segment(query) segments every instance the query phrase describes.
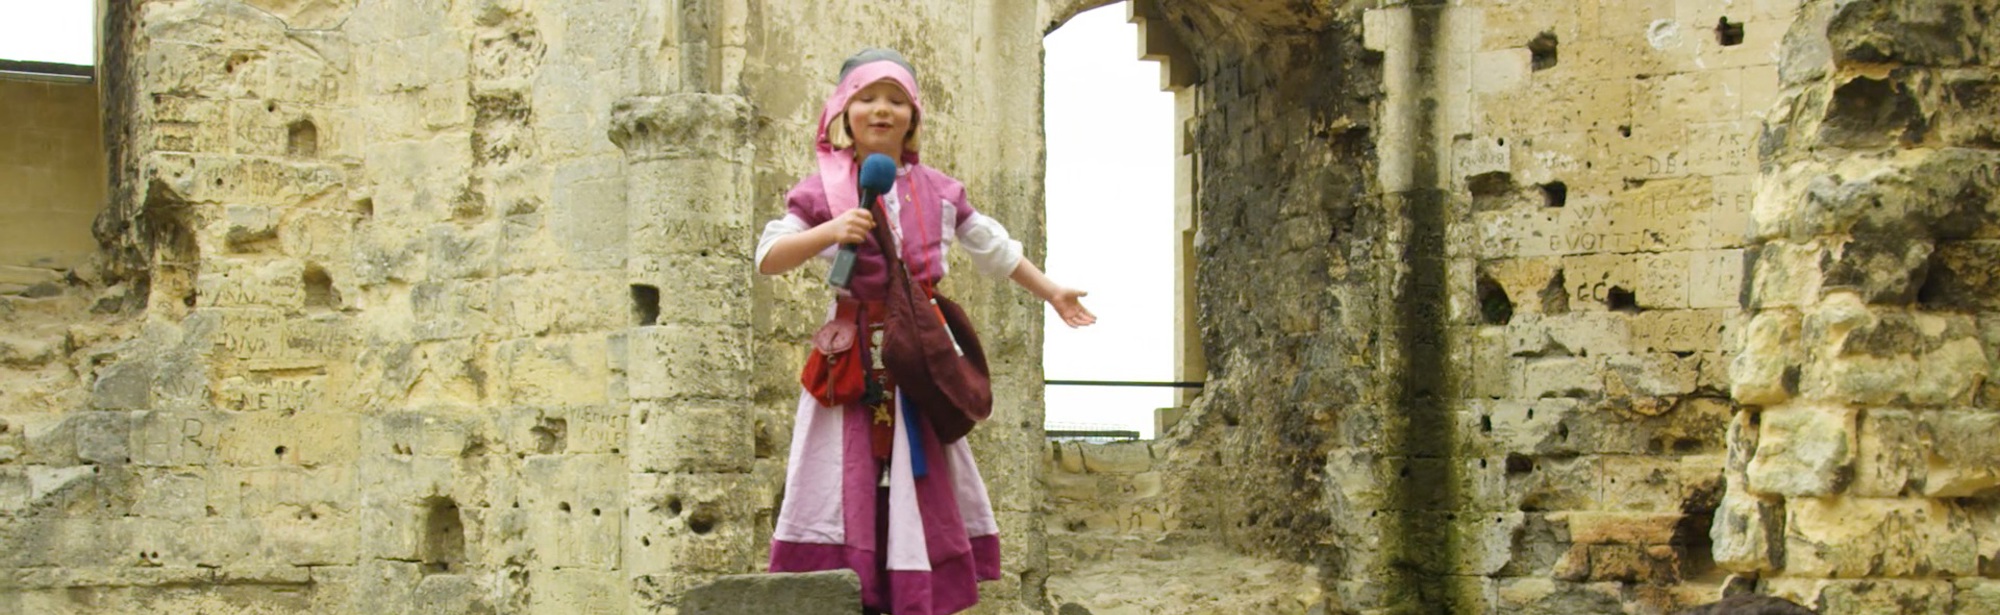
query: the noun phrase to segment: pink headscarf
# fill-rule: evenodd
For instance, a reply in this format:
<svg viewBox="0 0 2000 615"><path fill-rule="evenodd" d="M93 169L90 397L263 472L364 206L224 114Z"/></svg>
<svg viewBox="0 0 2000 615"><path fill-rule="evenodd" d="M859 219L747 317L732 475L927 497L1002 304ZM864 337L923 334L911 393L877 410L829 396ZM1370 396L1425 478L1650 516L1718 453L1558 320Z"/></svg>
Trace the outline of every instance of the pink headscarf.
<svg viewBox="0 0 2000 615"><path fill-rule="evenodd" d="M825 103L819 122L815 146L821 180L832 216L837 216L857 206L859 200L856 183L856 163L850 150L834 148L829 139L830 122L845 110L851 98L862 89L878 81L889 80L897 84L909 95L912 108L912 131L923 114L919 90L914 76L899 63L888 60L879 60L858 66L848 73ZM901 162L906 165L919 163L919 155L915 148L905 148Z"/></svg>

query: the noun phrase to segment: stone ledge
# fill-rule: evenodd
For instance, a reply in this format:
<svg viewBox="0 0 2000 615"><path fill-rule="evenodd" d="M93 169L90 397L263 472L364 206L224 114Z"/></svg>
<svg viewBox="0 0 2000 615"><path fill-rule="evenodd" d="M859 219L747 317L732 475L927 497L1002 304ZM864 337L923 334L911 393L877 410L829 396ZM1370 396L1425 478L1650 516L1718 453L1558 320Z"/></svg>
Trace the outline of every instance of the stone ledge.
<svg viewBox="0 0 2000 615"><path fill-rule="evenodd" d="M850 615L861 612L859 577L848 569L798 574L781 573L725 576L687 591L680 604L680 615L760 615L778 613L794 615Z"/></svg>

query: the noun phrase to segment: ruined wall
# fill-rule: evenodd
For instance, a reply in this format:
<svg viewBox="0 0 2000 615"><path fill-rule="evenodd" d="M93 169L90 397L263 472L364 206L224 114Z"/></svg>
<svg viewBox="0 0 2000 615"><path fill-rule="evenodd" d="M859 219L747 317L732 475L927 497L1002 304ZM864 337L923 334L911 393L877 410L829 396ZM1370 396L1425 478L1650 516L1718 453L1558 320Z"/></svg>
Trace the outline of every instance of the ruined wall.
<svg viewBox="0 0 2000 615"><path fill-rule="evenodd" d="M117 3L107 12L105 72L114 200L97 221L107 265L50 298L0 296L7 331L0 417L0 612L662 612L688 587L717 574L760 570L779 493L801 346L826 297L814 271L779 279L754 278L749 260L758 226L782 212L782 192L809 168L810 123L841 59L863 45L898 45L918 63L927 90L926 159L966 180L974 199L1039 251L1039 96L1000 84L1033 83L1040 38L1031 4L935 2L889 12L867 3L445 1L440 2L185 0ZM987 585L986 613L1039 607L1042 560L1039 501L1039 311L1025 295L988 281L960 280L951 289L978 317L996 355L1001 417L975 436L1008 544L1005 581Z"/></svg>
<svg viewBox="0 0 2000 615"><path fill-rule="evenodd" d="M1173 531L1206 533L1236 549L1315 563L1338 609L1428 612L1662 612L1715 598L1722 590L1774 592L1834 613L1991 611L1993 458L1989 423L1995 353L1991 322L1993 97L1991 9L1977 3L1417 3L1314 8L1276 2L1165 7L1200 68L1193 89L1201 324L1211 377L1162 463Z"/></svg>
<svg viewBox="0 0 2000 615"><path fill-rule="evenodd" d="M1716 561L1725 568L1762 580L1766 590L1833 613L1909 612L1980 613L2000 611L2000 499L2000 439L1993 438L2000 415L2000 331L1994 274L2000 262L2000 46L1992 3L1807 2L1785 40L1780 73L1784 90L1760 138L1760 183L1753 209L1755 243L1745 303L1753 312L1734 371L1733 395L1746 407L1729 424L1728 492L1714 528Z"/></svg>
<svg viewBox="0 0 2000 615"><path fill-rule="evenodd" d="M1782 2L1711 8L1703 3L1478 3L1336 6L1321 12L1271 3L1181 9L1180 34L1201 61L1196 118L1201 314L1211 380L1170 453L1183 529L1207 529L1238 548L1314 562L1339 609L1407 608L1427 612L1664 610L1712 599L1725 575L1709 561L1709 520L1722 493L1731 343L1744 318L1739 303L1760 120L1777 95L1776 53L1794 8Z"/></svg>
<svg viewBox="0 0 2000 615"><path fill-rule="evenodd" d="M90 233L92 219L102 207L105 196L104 163L96 88L93 84L0 80L0 105L10 110L0 121L0 186L8 187L0 194L0 292L16 292L61 278L61 272L88 263L97 246Z"/></svg>
<svg viewBox="0 0 2000 615"><path fill-rule="evenodd" d="M1063 530L1108 532L1063 548L1139 555L1143 575L1249 570L1275 588L1244 612L1665 612L1731 591L1775 592L1832 612L1991 612L1997 547L1994 438L1996 201L1993 8L1948 2L1521 2L1315 3L1235 0L1144 4L1146 54L1170 58L1162 82L1178 90L1196 309L1210 381L1185 418L1140 460L1129 444L1079 474L1060 456L1043 491L1037 305L1003 283L962 276L946 288L971 308L997 360L998 418L973 436L1010 548L983 611L1039 610L1050 563L1040 537L1046 495ZM77 274L53 295L0 297L0 612L664 611L692 582L759 567L774 510L803 340L824 307L817 268L774 279L750 275L750 241L809 163L810 122L840 59L865 42L903 48L929 94L924 151L1040 254L1039 33L1090 3L681 2L162 0L109 6L104 70L113 199L97 223L106 269Z"/></svg>

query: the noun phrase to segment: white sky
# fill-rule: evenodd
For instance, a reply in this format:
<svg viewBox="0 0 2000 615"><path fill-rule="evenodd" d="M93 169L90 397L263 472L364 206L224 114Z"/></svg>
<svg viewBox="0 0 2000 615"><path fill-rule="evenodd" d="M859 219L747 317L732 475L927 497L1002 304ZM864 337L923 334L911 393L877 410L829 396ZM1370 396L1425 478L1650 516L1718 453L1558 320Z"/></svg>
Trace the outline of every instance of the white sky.
<svg viewBox="0 0 2000 615"><path fill-rule="evenodd" d="M1080 380L1172 381L1173 369L1173 95L1160 89L1160 65L1138 59L1137 28L1126 22L1127 6L1122 2L1080 14L1045 38L1045 93L1048 272L1058 282L1090 292L1084 303L1100 318L1095 326L1072 330L1045 307L1044 370L1047 379ZM1154 409L1172 405L1173 391L1161 388L1049 386L1046 390L1049 427L1135 429L1152 438Z"/></svg>
<svg viewBox="0 0 2000 615"><path fill-rule="evenodd" d="M83 65L95 64L93 25L95 14L95 0L0 0L0 59Z"/></svg>
<svg viewBox="0 0 2000 615"><path fill-rule="evenodd" d="M1072 331L1050 309L1046 314L1044 373L1048 379L1166 381L1173 380L1172 94L1159 90L1159 65L1137 59L1136 27L1126 22L1126 4L1120 3L1085 12L1045 38L1048 258L1044 266L1057 281L1093 293L1084 301L1101 318L1095 326ZM94 0L0 0L0 59L92 65ZM1173 403L1171 389L1057 386L1046 391L1050 427L1136 429L1151 438L1153 410Z"/></svg>

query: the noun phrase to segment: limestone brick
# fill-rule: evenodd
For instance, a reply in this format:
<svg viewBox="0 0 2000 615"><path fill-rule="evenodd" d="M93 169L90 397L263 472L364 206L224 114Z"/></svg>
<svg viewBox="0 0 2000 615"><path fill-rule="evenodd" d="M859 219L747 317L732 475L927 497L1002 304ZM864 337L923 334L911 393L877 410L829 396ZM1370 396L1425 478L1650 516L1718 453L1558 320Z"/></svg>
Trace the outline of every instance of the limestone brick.
<svg viewBox="0 0 2000 615"><path fill-rule="evenodd" d="M1906 490L1930 484L1927 479L1926 446L1923 442L1918 415L1905 410L1889 409L1870 409L1858 417L1858 430L1856 435L1855 476L1850 492L1859 497L1897 497L1905 494Z"/></svg>
<svg viewBox="0 0 2000 615"><path fill-rule="evenodd" d="M1976 542L1967 519L1949 504L1930 500L1915 500L1805 497L1788 499L1786 506L1786 570L1821 578L1903 577L1934 573L1947 576L1965 576L1977 573Z"/></svg>
<svg viewBox="0 0 2000 615"><path fill-rule="evenodd" d="M1736 355L1731 365L1732 396L1745 404L1772 405L1784 402L1797 392L1804 357L1799 344L1803 322L1798 314L1785 311L1764 311L1752 318L1743 339L1743 350Z"/></svg>
<svg viewBox="0 0 2000 615"><path fill-rule="evenodd" d="M1825 496L1842 492L1851 481L1854 452L1855 410L1839 408L1784 407L1767 409L1762 412L1756 453L1747 466L1748 487L1753 493L1795 496Z"/></svg>

